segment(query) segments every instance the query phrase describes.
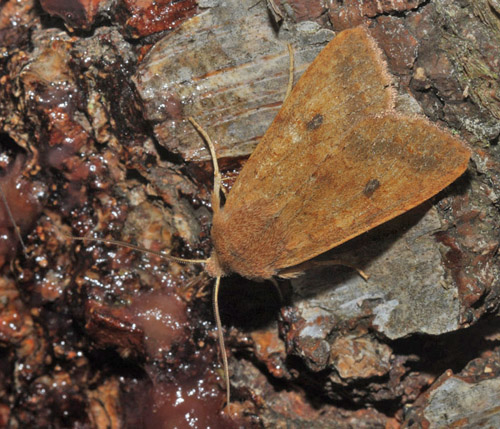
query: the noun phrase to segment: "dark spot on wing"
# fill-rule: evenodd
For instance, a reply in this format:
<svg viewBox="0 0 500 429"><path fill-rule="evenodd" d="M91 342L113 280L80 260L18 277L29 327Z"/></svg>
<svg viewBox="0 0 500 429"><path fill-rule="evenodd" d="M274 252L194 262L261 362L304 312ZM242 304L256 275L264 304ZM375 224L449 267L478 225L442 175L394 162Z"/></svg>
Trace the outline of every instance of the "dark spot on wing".
<svg viewBox="0 0 500 429"><path fill-rule="evenodd" d="M322 125L323 121L323 116L320 114L316 114L306 125L307 130L309 131L314 130L318 128Z"/></svg>
<svg viewBox="0 0 500 429"><path fill-rule="evenodd" d="M380 186L380 182L376 179L372 179L368 181L364 188L363 193L366 197L370 198L373 194Z"/></svg>

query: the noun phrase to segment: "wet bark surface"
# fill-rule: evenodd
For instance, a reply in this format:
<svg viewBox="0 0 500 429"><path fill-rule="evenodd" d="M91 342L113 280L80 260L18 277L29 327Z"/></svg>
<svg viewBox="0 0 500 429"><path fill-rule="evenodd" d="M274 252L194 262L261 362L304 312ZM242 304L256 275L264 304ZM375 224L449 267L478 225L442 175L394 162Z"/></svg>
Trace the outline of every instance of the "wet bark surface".
<svg viewBox="0 0 500 429"><path fill-rule="evenodd" d="M8 0L0 4L0 184L26 247L24 252L3 203L0 208L0 427L179 427L433 427L499 425L500 360L499 279L500 112L498 66L500 55L499 11L497 1L333 1L328 8L321 1L181 1L145 2L96 0L75 2ZM287 41L295 46L295 80L336 32L364 23L386 56L398 92L397 107L404 113L421 113L460 136L474 151L467 173L430 201L320 257L325 260L341 258L369 273L368 282L346 267L320 268L290 281L255 283L235 276L223 279L220 300L233 389L233 419L222 411L225 399L211 305L212 281L199 266L166 262L158 257L107 244L71 240L71 236L121 240L186 258L207 258L210 254L212 168L209 153L186 117L194 116L214 138L227 190L281 106L288 78Z"/></svg>

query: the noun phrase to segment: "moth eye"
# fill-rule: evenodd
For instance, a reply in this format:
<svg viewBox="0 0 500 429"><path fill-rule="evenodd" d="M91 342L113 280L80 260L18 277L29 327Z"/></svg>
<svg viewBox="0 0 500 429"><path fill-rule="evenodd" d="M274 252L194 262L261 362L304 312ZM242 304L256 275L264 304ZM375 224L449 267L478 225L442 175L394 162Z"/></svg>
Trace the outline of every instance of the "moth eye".
<svg viewBox="0 0 500 429"><path fill-rule="evenodd" d="M380 186L380 182L376 179L370 179L366 184L364 188L363 193L366 197L370 198L374 193Z"/></svg>
<svg viewBox="0 0 500 429"><path fill-rule="evenodd" d="M316 129L318 128L322 125L323 121L323 116L320 114L316 114L306 125L307 130L311 131Z"/></svg>

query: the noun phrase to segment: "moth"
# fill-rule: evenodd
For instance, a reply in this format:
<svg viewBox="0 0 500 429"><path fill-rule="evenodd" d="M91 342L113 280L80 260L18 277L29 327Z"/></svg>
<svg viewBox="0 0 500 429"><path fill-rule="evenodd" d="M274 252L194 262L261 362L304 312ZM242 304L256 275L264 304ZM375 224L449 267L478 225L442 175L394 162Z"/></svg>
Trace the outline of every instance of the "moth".
<svg viewBox="0 0 500 429"><path fill-rule="evenodd" d="M323 49L298 82L257 147L242 169L223 207L215 206L211 233L214 249L205 269L213 278L235 273L251 279L266 279L289 272L294 267L413 208L436 194L462 175L467 167L470 152L460 140L421 116L400 114L394 110L395 94L386 64L376 43L363 26L341 32Z"/></svg>
<svg viewBox="0 0 500 429"><path fill-rule="evenodd" d="M340 32L320 53L300 79L255 150L242 169L224 205L220 206L220 180L213 146L207 134L203 134L211 147L216 174L213 197L212 252L204 267L209 275L216 278L214 301L218 332L221 326L217 303L217 295L221 277L234 273L250 279L269 279L276 275L286 277L299 274L311 259L407 211L429 199L461 176L467 167L471 152L459 139L420 116L397 113L394 107L395 91L380 49L364 26ZM226 378L227 400L229 404L229 385L227 363L222 336L219 337Z"/></svg>

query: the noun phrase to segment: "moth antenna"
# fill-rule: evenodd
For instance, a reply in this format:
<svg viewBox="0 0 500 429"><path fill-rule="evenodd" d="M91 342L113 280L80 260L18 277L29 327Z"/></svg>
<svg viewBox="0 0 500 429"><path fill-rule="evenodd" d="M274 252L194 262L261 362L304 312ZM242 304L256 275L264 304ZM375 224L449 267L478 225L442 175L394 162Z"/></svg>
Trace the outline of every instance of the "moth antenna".
<svg viewBox="0 0 500 429"><path fill-rule="evenodd" d="M119 246L131 249L137 251L145 253L149 253L162 258L166 260L177 262L183 264L196 263L203 264L209 260L205 259L186 259L173 256L166 254L162 252L149 249L129 243L117 240L96 238L79 237L68 235L60 231L61 235L69 239L77 241L87 241L108 244Z"/></svg>
<svg viewBox="0 0 500 429"><path fill-rule="evenodd" d="M219 290L221 277L218 276L215 283L213 295L213 308L215 316L217 330L217 334L221 356L223 364L223 368L225 381L226 393L226 406L228 407L228 411L230 411L230 388L229 369L228 362L223 334L222 327L219 310L218 299Z"/></svg>
<svg viewBox="0 0 500 429"><path fill-rule="evenodd" d="M284 99L284 101L288 98L293 88L294 74L294 53L292 45L288 42L287 45L289 56L289 78L286 93Z"/></svg>
<svg viewBox="0 0 500 429"><path fill-rule="evenodd" d="M210 152L213 164L214 172L214 187L212 197L212 208L214 212L218 211L220 208L220 194L222 179L220 172L216 155L215 147L210 137L206 131L197 123L193 117L188 117L188 119L192 124L195 128L201 135L207 144Z"/></svg>
<svg viewBox="0 0 500 429"><path fill-rule="evenodd" d="M18 226L15 221L15 220L11 211L6 197L2 187L0 185L0 194L7 213L10 221L14 229L19 240L25 256L27 257L27 250L22 237L21 232Z"/></svg>

